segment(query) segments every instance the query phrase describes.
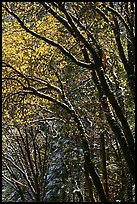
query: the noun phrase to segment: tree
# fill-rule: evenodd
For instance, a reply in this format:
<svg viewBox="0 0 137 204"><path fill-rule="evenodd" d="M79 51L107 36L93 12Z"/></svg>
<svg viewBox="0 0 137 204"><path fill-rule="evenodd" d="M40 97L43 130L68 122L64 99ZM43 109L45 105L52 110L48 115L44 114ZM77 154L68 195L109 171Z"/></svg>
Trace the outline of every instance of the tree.
<svg viewBox="0 0 137 204"><path fill-rule="evenodd" d="M118 163L121 170L121 161L129 171L134 183L135 173L134 130L133 111L129 110L129 97L131 105L134 110L134 98L135 90L134 81L135 77L134 70L135 63L134 56L134 3L129 2L125 3L123 8L123 3L94 2L56 2L46 3L48 2L28 3L13 2L9 3L3 3L3 16L4 20L3 27L3 100L3 119L11 124L14 120L13 118L17 116L19 124L27 124L32 122L34 118L37 118L37 113L40 117L45 118L53 116L64 121L66 130L69 130L73 136L80 139L80 143L74 143L83 150L83 154L78 162L82 161L83 170L78 171L85 172L85 183L88 190L89 196L85 195L89 200L93 201L97 200L105 202L109 200L117 199L117 193L112 192L108 192L109 178L107 178L107 166L111 166ZM101 167L98 161L100 157L94 148L95 144L98 146L98 138L101 145L100 152L102 152L103 177L101 179ZM108 150L116 142L117 146L113 151L117 155L108 155L112 158L107 160L107 152L104 144L108 142ZM106 129L106 135L104 138L104 132L99 131L98 127ZM99 114L104 120L104 122L100 121ZM13 33L19 29L19 35ZM65 199L63 190L62 201ZM57 156L52 154L52 159ZM11 43L11 49L7 49ZM61 135L65 135L65 129ZM12 44L14 41L17 47ZM101 137L96 137L97 133ZM78 188L83 188L79 184ZM40 200L39 196L36 201ZM11 33L13 34L10 39ZM71 165L70 161L69 170Z"/></svg>

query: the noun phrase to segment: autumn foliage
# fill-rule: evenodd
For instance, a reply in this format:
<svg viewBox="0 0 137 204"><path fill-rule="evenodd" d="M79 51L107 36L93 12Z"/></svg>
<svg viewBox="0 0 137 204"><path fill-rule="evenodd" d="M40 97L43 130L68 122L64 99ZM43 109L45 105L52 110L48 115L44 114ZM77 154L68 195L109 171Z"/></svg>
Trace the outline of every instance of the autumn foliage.
<svg viewBox="0 0 137 204"><path fill-rule="evenodd" d="M134 117L135 99L135 2L129 2L6 2L2 2L2 9L2 171L3 177L2 181L3 201L12 202L124 202L132 202L135 198L135 124Z"/></svg>

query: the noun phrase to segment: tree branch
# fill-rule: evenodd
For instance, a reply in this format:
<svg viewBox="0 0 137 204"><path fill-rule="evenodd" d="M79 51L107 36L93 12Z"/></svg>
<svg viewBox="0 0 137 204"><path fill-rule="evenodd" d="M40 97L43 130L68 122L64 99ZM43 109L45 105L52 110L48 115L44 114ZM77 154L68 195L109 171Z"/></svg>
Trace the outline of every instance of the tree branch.
<svg viewBox="0 0 137 204"><path fill-rule="evenodd" d="M23 74L19 71L14 68L14 67L7 63L2 61L2 67L8 67L15 71L16 73L27 81L28 86L30 86L30 84L28 78ZM20 81L20 83L21 83L21 82ZM23 87L23 84L22 85Z"/></svg>
<svg viewBox="0 0 137 204"><path fill-rule="evenodd" d="M29 87L27 88L22 92L24 93L33 95L37 96L41 98L43 98L54 103L58 105L66 110L71 114L73 113L73 110L67 105L63 102L61 102L58 100L50 96L40 92L36 89L33 87Z"/></svg>
<svg viewBox="0 0 137 204"><path fill-rule="evenodd" d="M95 50L88 42L85 38L80 32L80 31L77 26L76 27L74 20L73 22L73 18L72 18L70 13L68 13L64 6L62 4L58 3L59 5L59 9L61 9L61 11L65 14L69 24L71 25L72 29L74 32L76 36L76 38L74 35L74 37L84 44L85 47L89 50L93 57L94 61L94 62L99 64L100 60L100 59L96 51Z"/></svg>
<svg viewBox="0 0 137 204"><path fill-rule="evenodd" d="M3 6L7 12L13 16L20 24L23 29L25 29L25 31L29 33L35 37L42 40L47 43L53 46L58 48L64 55L68 57L76 64L80 66L85 67L89 69L95 68L95 67L94 63L90 62L91 63L85 63L76 59L76 57L70 53L67 49L64 48L61 44L57 43L54 41L50 39L40 35L33 31L28 28L18 16L7 7L5 6Z"/></svg>
<svg viewBox="0 0 137 204"><path fill-rule="evenodd" d="M103 4L106 8L107 9L116 15L123 23L125 27L130 34L130 35L132 38L133 40L134 38L134 36L132 31L124 19L120 13L113 8L109 6L107 6L104 4ZM132 41L133 44L135 41Z"/></svg>

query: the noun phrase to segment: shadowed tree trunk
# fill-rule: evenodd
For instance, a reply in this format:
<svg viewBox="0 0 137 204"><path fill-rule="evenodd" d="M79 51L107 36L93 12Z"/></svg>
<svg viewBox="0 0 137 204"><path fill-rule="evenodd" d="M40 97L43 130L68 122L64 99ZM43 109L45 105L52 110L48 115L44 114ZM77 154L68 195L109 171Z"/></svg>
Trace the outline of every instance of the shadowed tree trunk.
<svg viewBox="0 0 137 204"><path fill-rule="evenodd" d="M102 172L103 176L102 180L103 178L103 183L106 194L107 198L108 196L108 180L107 176L108 178L107 173L106 164L106 160L105 145L105 136L104 138L105 134L105 131L103 131L100 136L100 154L102 162Z"/></svg>

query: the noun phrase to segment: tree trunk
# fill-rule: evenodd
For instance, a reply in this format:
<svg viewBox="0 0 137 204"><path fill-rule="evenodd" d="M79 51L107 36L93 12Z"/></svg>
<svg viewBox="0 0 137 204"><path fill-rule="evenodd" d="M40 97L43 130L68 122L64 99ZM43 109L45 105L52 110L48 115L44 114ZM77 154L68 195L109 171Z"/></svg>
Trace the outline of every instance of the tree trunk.
<svg viewBox="0 0 137 204"><path fill-rule="evenodd" d="M108 187L107 176L106 161L105 145L105 141L104 136L105 132L102 132L101 136L100 137L101 141L100 139L100 154L102 162L102 166L103 180L104 187L106 194L107 198L108 196Z"/></svg>

